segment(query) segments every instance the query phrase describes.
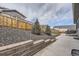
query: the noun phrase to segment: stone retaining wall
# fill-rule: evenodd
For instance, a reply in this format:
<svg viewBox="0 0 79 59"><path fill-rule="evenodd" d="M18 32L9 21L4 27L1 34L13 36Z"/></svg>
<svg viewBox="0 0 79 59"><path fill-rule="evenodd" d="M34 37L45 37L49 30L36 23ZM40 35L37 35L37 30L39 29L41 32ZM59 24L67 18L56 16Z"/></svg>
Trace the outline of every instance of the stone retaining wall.
<svg viewBox="0 0 79 59"><path fill-rule="evenodd" d="M0 47L3 46L16 43L24 41L31 39L31 40L36 41L41 39L45 39L44 40L49 38L50 39L55 38L53 36L49 36L45 34L37 35L31 33L31 31L27 31L23 30L10 28L6 27L0 27Z"/></svg>

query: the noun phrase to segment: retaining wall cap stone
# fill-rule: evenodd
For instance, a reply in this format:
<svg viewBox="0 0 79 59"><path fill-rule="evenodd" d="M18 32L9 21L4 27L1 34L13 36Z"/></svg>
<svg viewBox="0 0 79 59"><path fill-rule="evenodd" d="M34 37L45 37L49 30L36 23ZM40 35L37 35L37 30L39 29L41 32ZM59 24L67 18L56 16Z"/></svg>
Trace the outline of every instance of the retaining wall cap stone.
<svg viewBox="0 0 79 59"><path fill-rule="evenodd" d="M51 40L52 39L49 39L45 40L45 42L47 42Z"/></svg>
<svg viewBox="0 0 79 59"><path fill-rule="evenodd" d="M36 44L44 41L44 39L40 39L42 40L38 40L33 43L34 44Z"/></svg>
<svg viewBox="0 0 79 59"><path fill-rule="evenodd" d="M8 45L0 47L0 51L3 50L7 49L18 46L24 44L34 41L32 40L29 40L21 42Z"/></svg>
<svg viewBox="0 0 79 59"><path fill-rule="evenodd" d="M51 39L51 41L54 41L56 39Z"/></svg>

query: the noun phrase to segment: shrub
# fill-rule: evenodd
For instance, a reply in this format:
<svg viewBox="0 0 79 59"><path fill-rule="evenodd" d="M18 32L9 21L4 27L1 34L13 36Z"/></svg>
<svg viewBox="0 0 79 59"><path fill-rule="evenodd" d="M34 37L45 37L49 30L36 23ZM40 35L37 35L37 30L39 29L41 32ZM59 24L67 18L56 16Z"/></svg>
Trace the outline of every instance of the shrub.
<svg viewBox="0 0 79 59"><path fill-rule="evenodd" d="M40 25L38 19L36 19L36 20L32 27L32 33L35 34L40 35L41 34L41 30Z"/></svg>
<svg viewBox="0 0 79 59"><path fill-rule="evenodd" d="M51 35L51 31L50 26L47 25L45 33L48 35Z"/></svg>

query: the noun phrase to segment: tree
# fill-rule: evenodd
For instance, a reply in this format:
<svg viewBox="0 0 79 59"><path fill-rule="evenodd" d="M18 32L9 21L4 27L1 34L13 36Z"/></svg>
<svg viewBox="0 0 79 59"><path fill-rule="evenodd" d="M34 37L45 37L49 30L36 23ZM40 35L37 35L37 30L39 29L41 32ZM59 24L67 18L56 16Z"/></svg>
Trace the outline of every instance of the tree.
<svg viewBox="0 0 79 59"><path fill-rule="evenodd" d="M51 35L51 31L50 26L47 25L45 33L48 35Z"/></svg>
<svg viewBox="0 0 79 59"><path fill-rule="evenodd" d="M35 34L40 35L41 34L41 30L40 25L38 19L36 19L36 20L32 27L32 33Z"/></svg>

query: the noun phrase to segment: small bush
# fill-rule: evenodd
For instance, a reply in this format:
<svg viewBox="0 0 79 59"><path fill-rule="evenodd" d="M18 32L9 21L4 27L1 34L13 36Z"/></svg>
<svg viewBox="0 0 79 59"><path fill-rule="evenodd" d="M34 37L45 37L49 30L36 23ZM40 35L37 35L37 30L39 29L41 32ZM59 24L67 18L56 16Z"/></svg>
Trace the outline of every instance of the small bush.
<svg viewBox="0 0 79 59"><path fill-rule="evenodd" d="M48 35L51 35L51 31L50 26L47 25L45 33Z"/></svg>

